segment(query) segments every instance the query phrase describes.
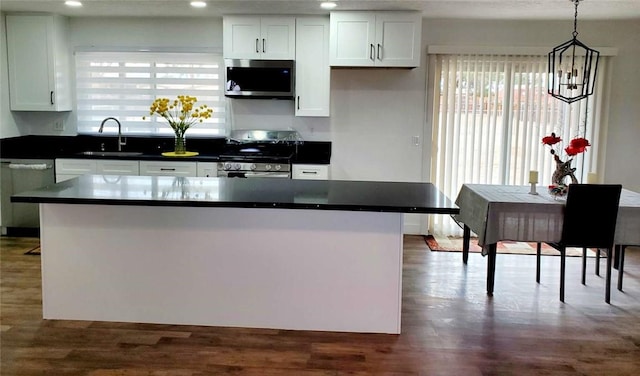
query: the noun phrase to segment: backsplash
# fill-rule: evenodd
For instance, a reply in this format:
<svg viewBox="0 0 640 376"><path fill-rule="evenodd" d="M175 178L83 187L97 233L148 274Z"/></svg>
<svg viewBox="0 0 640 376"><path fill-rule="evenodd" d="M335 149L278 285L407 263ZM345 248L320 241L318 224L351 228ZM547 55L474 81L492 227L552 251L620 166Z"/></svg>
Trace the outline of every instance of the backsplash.
<svg viewBox="0 0 640 376"><path fill-rule="evenodd" d="M303 140L310 141L331 141L330 118L296 117L294 114L294 101L290 100L264 99L227 99L227 120L229 124L229 129L234 130L250 129L271 130L296 130L301 136Z"/></svg>
<svg viewBox="0 0 640 376"><path fill-rule="evenodd" d="M331 141L331 125L330 118L298 117L294 116L294 101L288 100L264 99L228 99L226 120L228 124L228 130L254 129L269 130L296 130L305 141ZM11 112L22 135L54 136L77 136L75 113L71 111L58 113L50 112Z"/></svg>

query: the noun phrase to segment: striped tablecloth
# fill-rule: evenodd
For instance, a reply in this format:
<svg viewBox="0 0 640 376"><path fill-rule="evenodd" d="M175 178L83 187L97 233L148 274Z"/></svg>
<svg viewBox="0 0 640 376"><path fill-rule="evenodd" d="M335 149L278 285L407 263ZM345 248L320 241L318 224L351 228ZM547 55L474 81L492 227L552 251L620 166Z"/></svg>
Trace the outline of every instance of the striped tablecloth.
<svg viewBox="0 0 640 376"><path fill-rule="evenodd" d="M542 242L556 242L560 240L562 228L564 200L557 200L550 196L546 189L538 187L538 195L529 194L530 186L491 185L475 184L463 184L455 202L460 207L460 214L453 216L456 220L466 224L478 237L478 245L493 244L503 240ZM623 188L621 196L616 227L615 243L621 245L640 245L640 194Z"/></svg>

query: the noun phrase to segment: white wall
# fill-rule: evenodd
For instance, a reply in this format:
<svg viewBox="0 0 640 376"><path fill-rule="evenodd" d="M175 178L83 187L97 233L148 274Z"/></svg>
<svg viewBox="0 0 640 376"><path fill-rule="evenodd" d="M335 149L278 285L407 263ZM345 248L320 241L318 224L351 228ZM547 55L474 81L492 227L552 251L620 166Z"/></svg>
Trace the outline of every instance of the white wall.
<svg viewBox="0 0 640 376"><path fill-rule="evenodd" d="M338 179L396 181L421 181L423 160L422 151L423 131L425 122L425 87L426 71L424 63L421 68L409 69L332 69L332 109L331 124L333 148L331 177ZM418 137L419 145L414 145L414 137Z"/></svg>
<svg viewBox="0 0 640 376"><path fill-rule="evenodd" d="M328 140L333 141L332 177L338 179L419 181L428 175L428 157L431 152L429 141L431 129L425 109L427 60L425 53L420 69L332 69L332 115L329 119L293 117L293 103L285 101L234 101L231 106L233 113L231 119L237 128L262 127L291 127L296 129L308 140ZM580 40L591 46L617 47L619 51L612 64L611 99L605 178L606 182L621 182L626 188L640 191L640 164L631 162L637 160L635 142L640 139L640 106L636 105L640 97L640 44L636 41L640 32L640 21L580 21L578 27ZM70 23L72 48L125 46L129 48L142 47L222 48L222 19L72 18ZM550 48L571 38L572 22L435 20L423 19L423 47L430 45L542 46ZM8 99L4 83L2 93L0 135L4 137L21 134L56 134L49 125L54 115L14 113L7 111ZM3 35L0 77L6 83L6 49ZM72 115L65 119L66 133L75 133L75 121ZM414 146L414 136L419 136L419 146Z"/></svg>

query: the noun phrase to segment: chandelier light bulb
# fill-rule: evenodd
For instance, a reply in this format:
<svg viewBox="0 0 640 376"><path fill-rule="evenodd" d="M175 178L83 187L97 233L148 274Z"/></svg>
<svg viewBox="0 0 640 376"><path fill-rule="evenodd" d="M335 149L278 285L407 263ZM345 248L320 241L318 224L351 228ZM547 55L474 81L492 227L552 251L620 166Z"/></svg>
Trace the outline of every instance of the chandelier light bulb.
<svg viewBox="0 0 640 376"><path fill-rule="evenodd" d="M207 6L207 3L203 1L191 1L190 5L193 7L198 8L203 8Z"/></svg>
<svg viewBox="0 0 640 376"><path fill-rule="evenodd" d="M320 5L321 8L326 9L332 9L336 7L338 5L334 2L322 2Z"/></svg>

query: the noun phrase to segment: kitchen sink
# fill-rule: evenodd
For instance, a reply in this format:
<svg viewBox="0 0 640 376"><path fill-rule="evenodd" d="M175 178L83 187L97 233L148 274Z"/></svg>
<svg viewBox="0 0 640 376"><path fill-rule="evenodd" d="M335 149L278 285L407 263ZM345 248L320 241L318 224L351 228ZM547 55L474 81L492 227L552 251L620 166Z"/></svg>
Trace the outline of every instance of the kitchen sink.
<svg viewBox="0 0 640 376"><path fill-rule="evenodd" d="M120 151L85 151L77 154L87 156L110 157L128 157L139 156L143 154L142 152Z"/></svg>

